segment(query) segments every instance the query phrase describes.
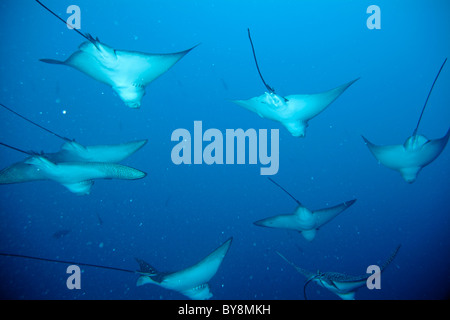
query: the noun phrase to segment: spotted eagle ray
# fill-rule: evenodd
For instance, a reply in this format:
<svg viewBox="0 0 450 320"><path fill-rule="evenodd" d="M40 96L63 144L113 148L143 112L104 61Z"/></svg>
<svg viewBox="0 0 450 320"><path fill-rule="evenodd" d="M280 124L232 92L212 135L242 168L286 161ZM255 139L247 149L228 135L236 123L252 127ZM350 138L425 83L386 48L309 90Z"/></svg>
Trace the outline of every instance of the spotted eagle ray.
<svg viewBox="0 0 450 320"><path fill-rule="evenodd" d="M215 275L231 245L232 238L230 238L206 257L196 264L183 270L170 273L159 272L145 261L138 259L136 259L140 267L139 271L145 275L140 276L137 281L137 286L139 286L150 283L151 284L155 284L166 289L177 291L191 299L196 300L203 300L210 299L212 296L208 282Z"/></svg>
<svg viewBox="0 0 450 320"><path fill-rule="evenodd" d="M417 134L418 128L427 104L429 98L435 84L444 65L447 60L446 57L437 75L429 92L421 113L416 127L412 135L401 145L389 145L383 146L375 145L363 136L362 137L370 151L379 162L388 168L398 171L406 182L412 183L416 180L417 176L422 169L436 159L441 154L448 142L450 135L450 128L442 138L434 139L430 140L423 135Z"/></svg>
<svg viewBox="0 0 450 320"><path fill-rule="evenodd" d="M132 142L116 145L83 146L70 139L63 137L48 129L28 119L0 103L1 106L37 126L45 130L66 141L61 150L56 153L38 153L31 151L25 151L1 142L0 145L2 145L30 156L22 162L18 162L0 171L0 184L8 184L19 183L43 180L52 180L58 182L67 188L72 192L79 195L84 195L89 194L95 179L121 179L132 180L144 178L147 174L137 169L113 163L122 160L138 150L146 144L146 140Z"/></svg>
<svg viewBox="0 0 450 320"><path fill-rule="evenodd" d="M304 285L304 294L305 300L307 300L306 293L306 287L311 282L315 282L338 296L344 300L354 300L356 291L357 289L366 285L367 280L372 274L366 274L358 276L351 276L346 274L335 272L320 272L319 269L316 273L308 271L297 266L286 258L280 253L277 250L277 254L300 273L305 276L307 280ZM380 273L384 271L387 266L392 262L400 249L400 244L387 260L380 268Z"/></svg>
<svg viewBox="0 0 450 320"><path fill-rule="evenodd" d="M311 241L315 238L318 229L355 203L356 199L351 200L329 208L312 211L305 207L295 198L276 182L269 178L269 180L278 186L296 201L298 205L293 214L283 214L267 218L254 222L254 225L266 227L284 229L295 230L301 233L306 240Z"/></svg>
<svg viewBox="0 0 450 320"><path fill-rule="evenodd" d="M140 270L135 271L127 269L73 261L69 261L53 259L24 255L9 253L0 253L0 256L16 258L21 258L55 263L84 266L109 270L138 274L137 287L149 283L156 284L164 288L177 291L194 300L205 300L212 297L208 282L216 273L229 249L233 238L231 237L215 250L202 260L196 264L186 269L172 273L162 273L158 272L146 262L140 259L135 258L139 264Z"/></svg>
<svg viewBox="0 0 450 320"><path fill-rule="evenodd" d="M95 179L113 179L134 180L144 178L146 173L130 167L113 163L91 162L70 162L54 163L43 156L37 155L33 155L21 162L16 163L0 171L0 184L8 184L28 182L42 180L51 180L60 183L70 191L78 195L84 195L89 194Z"/></svg>
<svg viewBox="0 0 450 320"><path fill-rule="evenodd" d="M94 39L91 35L82 33L76 29L71 28L88 40L80 45L79 50L75 52L65 61L60 61L52 59L40 59L40 61L52 64L64 65L72 67L96 80L112 87L113 90L128 107L133 108L140 108L142 98L145 94L145 87L154 80L166 72L191 50L196 46L180 52L163 54L155 54L132 51L121 50L117 50L101 42L98 38ZM42 6L67 25L67 23L39 1L35 0Z"/></svg>
<svg viewBox="0 0 450 320"><path fill-rule="evenodd" d="M358 78L345 84L325 92L314 94L303 94L291 95L283 97L276 94L274 89L267 84L262 76L257 62L254 48L250 34L250 30L248 30L248 34L252 48L254 58L258 72L263 83L269 92L265 92L263 95L246 100L234 100L233 102L253 112L257 113L260 117L269 119L280 122L294 137L304 137L307 126L309 121L323 111L334 101L351 85L360 78Z"/></svg>
<svg viewBox="0 0 450 320"><path fill-rule="evenodd" d="M110 145L104 145L84 146L72 139L63 136L31 120L7 106L1 103L0 106L21 118L47 132L64 141L60 151L56 153L47 153L41 152L40 154L52 162L56 163L65 162L119 162L132 155L144 146L148 140L141 140L118 144Z"/></svg>

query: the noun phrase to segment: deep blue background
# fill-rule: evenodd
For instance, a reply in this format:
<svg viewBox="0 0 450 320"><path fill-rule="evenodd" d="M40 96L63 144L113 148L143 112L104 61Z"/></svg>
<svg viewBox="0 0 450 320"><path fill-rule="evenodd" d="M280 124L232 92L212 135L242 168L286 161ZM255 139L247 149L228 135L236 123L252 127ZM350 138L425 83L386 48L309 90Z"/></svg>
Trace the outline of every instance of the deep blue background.
<svg viewBox="0 0 450 320"><path fill-rule="evenodd" d="M77 4L82 10L81 32L89 32L113 48L158 53L181 51L201 43L167 73L149 85L140 110L128 109L110 88L71 68L40 63L39 58L66 59L83 40L32 0L3 0L0 4L0 101L48 128L85 145L117 143L149 138L149 144L122 163L147 171L148 177L139 181L97 180L89 196L76 196L57 183L47 181L0 186L0 251L135 269L134 257L140 257L162 271L178 270L194 264L231 236L234 243L215 277L210 282L215 299L303 299L304 278L275 254L276 249L305 269L362 274L368 265L383 262L399 242L403 245L393 264L382 275L382 290L359 289L358 299L442 299L448 297L450 287L449 266L450 151L449 147L409 185L397 173L379 165L361 140L361 134L377 144L400 144L412 133L431 84L444 58L450 55L448 1L276 1L134 1L45 0L46 4L64 18L67 6ZM251 222L273 215L293 212L296 203L259 173L260 165L174 165L171 161L171 133L179 127L193 131L193 120L201 120L205 129L280 128L280 171L273 177L311 210L357 198L356 204L321 229L313 242L307 243L299 233L256 227ZM184 299L184 295L154 286L135 287L136 275L83 267L82 290L66 289L66 265L0 257L0 299ZM311 121L304 139L292 137L280 124L257 116L229 101L259 96L265 91L255 68L246 28L251 28L259 63L266 80L282 95L320 92L362 77L324 112ZM61 141L1 109L0 141L28 150L56 152ZM439 138L448 131L450 120L450 66L445 66L433 91L419 131L429 138ZM368 30L366 8L374 3L381 8L381 30ZM0 148L0 168L23 159L23 155L5 148ZM336 296L314 284L308 287L310 299L336 299ZM53 232L67 228L72 231L60 240L52 237ZM99 226L97 215L104 221Z"/></svg>

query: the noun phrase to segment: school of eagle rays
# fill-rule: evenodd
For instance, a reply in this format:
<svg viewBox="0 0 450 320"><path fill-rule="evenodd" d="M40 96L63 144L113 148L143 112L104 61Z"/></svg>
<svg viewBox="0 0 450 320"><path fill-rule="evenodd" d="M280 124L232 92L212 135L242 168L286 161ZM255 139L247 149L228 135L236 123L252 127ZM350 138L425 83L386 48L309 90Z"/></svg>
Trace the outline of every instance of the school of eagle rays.
<svg viewBox="0 0 450 320"><path fill-rule="evenodd" d="M81 196L89 195L96 179L138 180L146 177L146 172L119 163L137 152L146 145L147 139L104 145L85 145L57 134L17 112L11 107L0 103L2 108L54 135L63 141L59 152L41 152L27 151L0 141L1 146L26 154L24 159L7 167L0 171L0 184L4 185L47 180L60 184L72 193ZM143 101L147 86L167 72L198 45L175 53L154 54L127 50L118 50L85 33L72 29L86 39L64 62L46 57L40 61L53 65L70 67L111 88L128 108L135 109L147 104ZM311 120L323 112L357 81L363 81L356 77L352 79L343 79L342 83L333 88L325 88L319 93L295 93L284 96L279 95L264 79L258 64L254 44L249 30L247 30L257 71L266 89L262 94L245 99L236 99L232 102L266 119L277 122L291 134L293 139L306 136L306 130ZM233 237L228 239L195 264L175 272L161 272L144 260L136 258L139 270L129 270L107 266L7 253L0 253L3 256L38 260L59 263L75 263L89 267L106 268L138 275L136 285L154 284L180 293L188 298L198 300L210 299L213 295L209 282L218 270L231 246ZM413 183L423 169L437 159L447 145L450 135L450 129L440 138L429 139L417 132L430 95L447 59L445 58L429 92L416 126L404 143L384 145L376 145L363 136L363 141L379 164L398 172L406 183ZM334 232L332 222L345 210L352 214L357 199L348 199L340 203L318 209L308 208L278 183L269 177L269 180L294 200L296 204L291 213L277 213L254 222L256 226L268 228L294 230L300 234L307 243L314 240L318 232ZM337 272L312 272L299 267L281 253L276 251L280 257L306 278L304 285L304 295L306 300L306 286L312 282L329 290L342 299L355 299L356 290L366 285L370 274L350 275ZM400 244L387 257L379 272L383 272L399 252ZM66 23L40 1L34 0L42 7ZM60 69L66 74L72 71ZM206 245L205 250L214 249Z"/></svg>

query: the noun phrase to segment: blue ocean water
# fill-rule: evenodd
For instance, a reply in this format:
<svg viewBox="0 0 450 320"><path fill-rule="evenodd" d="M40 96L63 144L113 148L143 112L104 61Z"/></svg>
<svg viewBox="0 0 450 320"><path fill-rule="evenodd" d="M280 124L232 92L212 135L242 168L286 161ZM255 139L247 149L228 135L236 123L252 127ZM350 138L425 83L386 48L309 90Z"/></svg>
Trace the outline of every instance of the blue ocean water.
<svg viewBox="0 0 450 320"><path fill-rule="evenodd" d="M0 252L90 263L133 270L139 268L134 259L139 256L161 271L175 271L193 265L232 236L233 243L216 275L209 281L214 299L302 299L305 278L276 254L277 250L303 269L340 272L352 275L364 274L368 265L381 264L399 244L403 245L393 263L382 273L380 290L358 289L356 299L447 299L450 291L449 182L449 147L432 163L423 169L413 184L406 183L398 173L378 164L363 142L361 134L376 144L401 144L412 134L432 83L444 59L450 55L448 1L311 1L234 1L127 1L47 0L43 3L65 19L67 7L75 4L81 8L81 29L117 49L157 53L178 52L200 44L166 73L149 85L140 109L128 109L110 88L71 68L38 62L43 58L66 60L84 40L32 0L5 0L0 3L0 60L1 102L51 130L86 145L113 144L148 138L148 145L121 163L147 172L147 177L137 181L97 180L89 196L76 196L56 182L42 181L0 186ZM257 227L253 222L270 216L295 212L296 203L260 173L260 165L173 165L171 132L182 127L193 133L194 121L202 121L203 129L280 129L279 171L273 178L312 211L356 198L358 202L319 230L315 239L308 243L298 232ZM0 256L0 297L4 299L185 299L182 294L152 285L136 287L136 275L83 266L81 290L67 290L67 265ZM295 138L279 123L264 119L230 101L260 96L266 90L256 70L246 29L250 27L263 76L282 95L322 92L361 77L322 113L312 120L304 138ZM0 141L25 150L57 152L62 141L2 109ZM431 139L440 138L448 131L450 116L450 69L446 64L434 88L418 132ZM375 3L381 10L381 29L368 29L366 8ZM4 147L0 148L0 168L25 159L23 154ZM309 299L339 299L336 295L315 284L308 285ZM61 237L53 237L60 230L70 231Z"/></svg>

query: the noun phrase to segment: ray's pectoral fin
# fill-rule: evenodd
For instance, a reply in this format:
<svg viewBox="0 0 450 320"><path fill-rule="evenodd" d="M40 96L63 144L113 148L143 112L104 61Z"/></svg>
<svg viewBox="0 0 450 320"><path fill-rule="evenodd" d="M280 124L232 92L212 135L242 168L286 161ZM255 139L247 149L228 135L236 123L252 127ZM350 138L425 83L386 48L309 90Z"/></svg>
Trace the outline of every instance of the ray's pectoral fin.
<svg viewBox="0 0 450 320"><path fill-rule="evenodd" d="M45 154L58 162L75 162L79 161L84 162L110 162L114 163L122 161L140 149L146 144L148 140L140 140L114 145L104 145L84 146L74 141L64 143L60 152L53 154Z"/></svg>
<svg viewBox="0 0 450 320"><path fill-rule="evenodd" d="M363 136L362 137L365 143L371 152L378 162L382 164L391 169L398 170L404 166L406 162L405 151L402 145L390 145L384 146L376 145L371 142Z"/></svg>
<svg viewBox="0 0 450 320"><path fill-rule="evenodd" d="M322 93L297 95L290 95L286 97L290 112L290 117L281 120L281 122L293 136L300 137L304 137L306 128L308 127L308 121L317 116L336 100L341 95L355 82L360 79L358 78L345 84Z"/></svg>
<svg viewBox="0 0 450 320"><path fill-rule="evenodd" d="M61 146L61 150L65 150L73 152L81 152L86 150L86 147L75 141L69 141L71 142L66 142Z"/></svg>
<svg viewBox="0 0 450 320"><path fill-rule="evenodd" d="M316 229L320 228L322 226L331 220L354 204L356 201L356 199L352 199L354 200L347 201L338 205L328 208L321 209L313 212L316 222Z"/></svg>
<svg viewBox="0 0 450 320"><path fill-rule="evenodd" d="M29 182L33 181L37 181L46 179L46 173L32 165L28 164L24 162L19 162L14 164L0 171L0 184L8 184Z"/></svg>
<svg viewBox="0 0 450 320"><path fill-rule="evenodd" d="M340 86L321 93L311 94L294 95L290 95L286 97L291 105L294 111L292 120L297 120L305 123L313 118L322 112L351 86L355 82L360 79L358 78Z"/></svg>
<svg viewBox="0 0 450 320"><path fill-rule="evenodd" d="M113 89L126 105L131 108L140 108L142 98L145 94L145 87L150 83L173 67L176 63L197 46L180 52L165 54L151 54L127 51L117 51L118 58L120 63L117 68L120 75L112 86Z"/></svg>
<svg viewBox="0 0 450 320"><path fill-rule="evenodd" d="M429 164L430 163L436 159L442 152L446 146L449 140L450 136L450 129L449 129L446 134L446 135L441 138L438 139L430 140L423 145L423 151L426 164L425 165Z"/></svg>
<svg viewBox="0 0 450 320"><path fill-rule="evenodd" d="M46 157L42 156L33 156L28 158L23 162L26 164L33 165L37 167L38 169L43 170L54 170L57 166L58 165L54 163L47 159Z"/></svg>

